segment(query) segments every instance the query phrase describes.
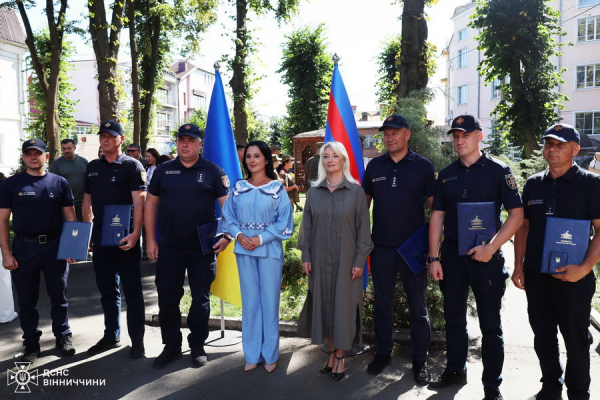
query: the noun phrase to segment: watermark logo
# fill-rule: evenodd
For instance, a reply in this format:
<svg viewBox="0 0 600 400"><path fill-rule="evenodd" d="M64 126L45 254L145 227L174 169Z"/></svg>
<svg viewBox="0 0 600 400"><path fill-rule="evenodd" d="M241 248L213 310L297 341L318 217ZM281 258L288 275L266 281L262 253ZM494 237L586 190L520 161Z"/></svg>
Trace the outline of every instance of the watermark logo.
<svg viewBox="0 0 600 400"><path fill-rule="evenodd" d="M30 384L38 386L38 375L37 370L28 371L31 364L30 362L15 362L16 371L12 370L7 370L7 385L10 386L16 384L15 393L31 393Z"/></svg>

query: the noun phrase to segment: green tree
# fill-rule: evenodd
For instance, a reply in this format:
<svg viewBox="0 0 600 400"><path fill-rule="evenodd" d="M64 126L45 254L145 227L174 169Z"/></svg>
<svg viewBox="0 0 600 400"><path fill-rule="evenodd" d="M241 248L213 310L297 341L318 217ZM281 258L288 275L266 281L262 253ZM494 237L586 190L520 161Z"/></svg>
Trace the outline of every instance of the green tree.
<svg viewBox="0 0 600 400"><path fill-rule="evenodd" d="M559 84L563 82L560 70L550 62L550 57L559 54L559 48L553 36L565 34L560 27L558 19L559 13L547 4L547 0L482 0L477 3L477 7L470 26L482 30L478 37L480 50L485 51L486 57L479 65L479 70L488 82L509 77L509 82L502 85L503 97L494 110L494 114L499 123L509 126L508 139L523 145L524 157L529 158L538 147L537 138L547 127L560 120L557 109L562 108L562 102L567 100L567 96L552 90Z"/></svg>
<svg viewBox="0 0 600 400"><path fill-rule="evenodd" d="M251 112L248 117L248 131L249 135L248 137L248 141L261 141L268 142L269 138L269 123L262 118L255 110L251 110Z"/></svg>
<svg viewBox="0 0 600 400"><path fill-rule="evenodd" d="M297 12L300 0L255 0L228 0L236 6L235 54L234 58L228 61L234 73L229 83L232 89L234 105L233 109L234 127L234 134L236 143L243 144L247 143L248 135L248 124L249 106L252 95L250 84L253 77L248 58L256 51L257 47L252 41L247 25L249 11L255 12L259 16L272 11L278 23L287 20Z"/></svg>
<svg viewBox="0 0 600 400"><path fill-rule="evenodd" d="M271 145L282 146L282 142L284 133L284 129L285 119L283 118L272 117L269 122L270 138L268 142L270 146Z"/></svg>
<svg viewBox="0 0 600 400"><path fill-rule="evenodd" d="M282 45L283 51L280 68L277 72L282 74L281 82L288 85L288 95L290 99L286 105L288 116L287 120L288 134L292 135L322 128L326 121L330 87L333 71L333 63L325 41L325 24L319 24L316 28L306 27L297 30L285 36L286 42Z"/></svg>
<svg viewBox="0 0 600 400"><path fill-rule="evenodd" d="M428 34L428 30L425 12L425 6L435 4L439 0L395 0L403 4L401 40L401 51L399 68L401 78L398 87L398 98L408 97L412 91L426 88L430 74L428 70L430 66L428 59L428 54L430 51L430 46L427 42Z"/></svg>
<svg viewBox="0 0 600 400"><path fill-rule="evenodd" d="M70 82L69 73L73 68L71 64L67 61L73 54L75 49L71 43L65 40L63 43L63 49L59 66L59 76L57 114L60 128L58 141L68 137L71 129L75 124L73 115L77 101L72 100L70 94L74 90L73 86ZM33 75L29 88L30 99L33 101L35 111L30 113L30 122L25 130L28 132L29 136L42 139L46 138L47 121L44 117L47 113L47 103L38 77ZM34 39L35 47L39 53L39 61L42 63L47 79L51 73L51 41L49 32L46 30L41 32L34 34ZM32 60L29 56L28 61L31 67Z"/></svg>

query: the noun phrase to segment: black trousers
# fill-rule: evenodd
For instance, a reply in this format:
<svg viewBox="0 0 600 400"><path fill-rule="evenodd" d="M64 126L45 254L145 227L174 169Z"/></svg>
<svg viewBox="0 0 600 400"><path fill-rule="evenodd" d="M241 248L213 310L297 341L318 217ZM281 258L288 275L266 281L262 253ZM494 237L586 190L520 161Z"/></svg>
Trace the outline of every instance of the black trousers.
<svg viewBox="0 0 600 400"><path fill-rule="evenodd" d="M170 347L177 348L182 346L180 301L184 293L183 287L187 270L189 285L192 297L192 301L187 320L190 331L187 339L191 349L203 346L209 334L208 323L210 312L210 287L216 276L216 259L214 253L204 257L200 248L196 249L181 249L160 245L155 282L157 287L159 308L159 317L163 344Z"/></svg>
<svg viewBox="0 0 600 400"><path fill-rule="evenodd" d="M377 352L386 355L390 355L392 351L393 311L392 304L395 292L397 277L399 272L408 301L410 313L412 360L420 362L426 361L431 337L430 322L426 304L425 292L427 287L428 279L427 271L423 270L416 277L394 247L382 246L375 245L374 249L371 254L371 271L375 292L375 302L374 317L377 347Z"/></svg>
<svg viewBox="0 0 600 400"><path fill-rule="evenodd" d="M590 346L592 342L592 337L589 331L591 306L591 301L595 291L595 277L593 271L578 282L563 282L548 274L542 274L536 271L525 270L525 284L528 303L528 311L530 324L534 333L534 347L539 360L542 373L541 381L546 388L561 390L563 382L567 385L568 399L590 399ZM567 355L567 362L564 381L562 377L563 369L559 359L558 328L564 339Z"/></svg>

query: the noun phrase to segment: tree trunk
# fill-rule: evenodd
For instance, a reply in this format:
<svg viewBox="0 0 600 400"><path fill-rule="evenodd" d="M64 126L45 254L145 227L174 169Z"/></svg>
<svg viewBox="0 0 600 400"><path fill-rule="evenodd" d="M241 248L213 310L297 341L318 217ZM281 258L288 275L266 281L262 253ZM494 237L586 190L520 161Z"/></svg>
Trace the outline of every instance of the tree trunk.
<svg viewBox="0 0 600 400"><path fill-rule="evenodd" d="M141 119L140 110L139 70L138 65L139 54L136 40L135 17L135 9L134 2L130 1L128 4L129 33L131 57L132 68L131 73L132 95L133 117L132 115L133 125L133 143L140 143L140 134L141 130L140 117Z"/></svg>
<svg viewBox="0 0 600 400"><path fill-rule="evenodd" d="M151 66L158 65L159 49L159 43L161 31L161 17L157 15L152 18L152 51L150 59L145 63L144 86L145 92L142 99L143 105L141 111L141 115L140 120L141 124L140 135L140 145L142 148L142 154L145 152L148 141L149 129L151 125L152 117L153 113L152 112L153 96L155 91L156 85L157 70Z"/></svg>
<svg viewBox="0 0 600 400"><path fill-rule="evenodd" d="M403 98L408 96L410 92L427 87L428 80L427 61L427 53L425 45L428 36L427 23L424 14L425 0L403 0L400 67L400 83L398 86L398 97Z"/></svg>
<svg viewBox="0 0 600 400"><path fill-rule="evenodd" d="M247 0L238 0L236 4L236 43L235 49L236 53L232 64L233 74L232 78L229 83L232 89L234 105L233 109L234 121L234 136L237 144L247 144L248 135L247 120L248 120L246 106L248 94L245 83L247 75L246 67L247 51L247 30L246 23L248 7Z"/></svg>
<svg viewBox="0 0 600 400"><path fill-rule="evenodd" d="M112 19L110 26L106 23L106 16L104 0L92 0L88 2L89 12L89 29L96 58L98 73L98 85L100 120L118 120L118 90L117 85L118 79L117 60L120 44L120 35L123 25L124 7L128 0L114 1Z"/></svg>

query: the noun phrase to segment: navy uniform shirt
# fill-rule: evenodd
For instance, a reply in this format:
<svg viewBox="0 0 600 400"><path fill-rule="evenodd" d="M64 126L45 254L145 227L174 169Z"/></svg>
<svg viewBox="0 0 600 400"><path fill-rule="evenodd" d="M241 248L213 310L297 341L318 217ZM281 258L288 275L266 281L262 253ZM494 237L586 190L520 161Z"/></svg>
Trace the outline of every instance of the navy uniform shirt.
<svg viewBox="0 0 600 400"><path fill-rule="evenodd" d="M365 193L373 198L373 222L372 239L375 244L386 246L399 246L424 224L424 206L426 199L434 195L435 189L435 169L431 161L409 150L405 157L397 163L386 153L371 160L367 165L362 184Z"/></svg>
<svg viewBox="0 0 600 400"><path fill-rule="evenodd" d="M74 199L69 185L65 178L48 172L43 176L33 176L23 172L6 179L0 188L0 208L12 210L13 229L15 233L29 235L37 235L54 233L61 231L63 220L63 207L74 206Z"/></svg>
<svg viewBox="0 0 600 400"><path fill-rule="evenodd" d="M103 219L104 205L109 204L120 204L133 205L132 191L145 191L146 173L141 163L137 160L124 154L120 154L114 162L110 163L106 160L104 154L100 159L96 159L89 162L86 170L85 183L85 192L91 195L91 199L94 218L94 231L97 232L101 231Z"/></svg>
<svg viewBox="0 0 600 400"><path fill-rule="evenodd" d="M215 163L200 157L194 165L188 168L181 163L179 158L159 165L154 172L149 189L149 193L160 198L157 221L158 233L157 240L160 245L165 245L176 248L199 248L200 244L197 227L216 219L216 208L215 201L229 193L229 180L223 169Z"/></svg>
<svg viewBox="0 0 600 400"><path fill-rule="evenodd" d="M522 207L522 203L514 177L509 166L483 152L482 156L471 166L467 167L458 159L440 171L437 181L435 197L432 209L445 212L444 227L444 237L457 243L458 236L457 203L472 202L495 202L496 232L501 228L500 214L501 206L508 210Z"/></svg>
<svg viewBox="0 0 600 400"><path fill-rule="evenodd" d="M524 269L540 270L545 229L547 216L563 218L589 220L600 219L600 176L593 172L585 170L574 164L564 175L556 179L551 178L548 170L532 175L526 182L523 192L523 198L525 218L529 220L529 228L524 265Z"/></svg>

